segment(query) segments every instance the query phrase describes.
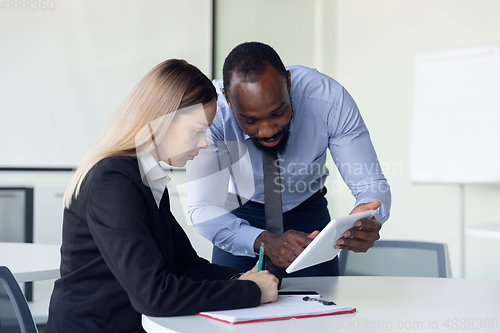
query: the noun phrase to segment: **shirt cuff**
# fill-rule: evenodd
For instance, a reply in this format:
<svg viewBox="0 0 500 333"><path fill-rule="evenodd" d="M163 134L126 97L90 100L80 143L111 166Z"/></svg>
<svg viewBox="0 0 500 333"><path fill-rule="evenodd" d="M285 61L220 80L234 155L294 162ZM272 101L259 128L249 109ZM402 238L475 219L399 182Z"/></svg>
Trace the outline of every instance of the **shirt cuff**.
<svg viewBox="0 0 500 333"><path fill-rule="evenodd" d="M359 206L357 205L368 203L376 200L380 202L380 207L376 209L374 217L378 221L383 225L388 218L384 205L380 199L372 199L366 198L356 202L355 207Z"/></svg>
<svg viewBox="0 0 500 333"><path fill-rule="evenodd" d="M235 236L233 243L240 249L241 255L252 257L256 256L254 249L254 245L255 241L260 234L265 230L253 227L249 225L245 224L241 224L239 232Z"/></svg>

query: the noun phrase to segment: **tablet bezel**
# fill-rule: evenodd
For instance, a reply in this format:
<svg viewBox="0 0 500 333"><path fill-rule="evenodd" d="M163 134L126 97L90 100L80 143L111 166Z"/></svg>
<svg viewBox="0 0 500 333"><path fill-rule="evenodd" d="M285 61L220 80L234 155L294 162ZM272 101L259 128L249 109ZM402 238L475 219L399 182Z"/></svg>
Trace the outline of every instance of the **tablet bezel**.
<svg viewBox="0 0 500 333"><path fill-rule="evenodd" d="M334 219L328 223L325 227L289 266L285 271L289 274L302 269L328 261L334 258L340 253L340 249L335 249L334 247L338 239L343 237L343 234L348 230L354 227L357 220L368 219L374 216L376 212L375 210L371 210Z"/></svg>

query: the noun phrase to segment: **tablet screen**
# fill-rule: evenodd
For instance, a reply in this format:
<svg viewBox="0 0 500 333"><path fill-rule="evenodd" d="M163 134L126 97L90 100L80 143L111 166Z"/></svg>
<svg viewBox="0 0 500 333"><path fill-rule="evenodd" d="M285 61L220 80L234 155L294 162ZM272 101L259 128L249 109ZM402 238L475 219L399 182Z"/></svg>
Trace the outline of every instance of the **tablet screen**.
<svg viewBox="0 0 500 333"><path fill-rule="evenodd" d="M341 250L334 248L338 239L343 237L344 232L354 227L355 227L355 222L361 219L368 219L375 215L375 210L372 210L363 212L339 218L333 219L291 264L286 270L287 273L291 273L302 269L328 261L336 257Z"/></svg>

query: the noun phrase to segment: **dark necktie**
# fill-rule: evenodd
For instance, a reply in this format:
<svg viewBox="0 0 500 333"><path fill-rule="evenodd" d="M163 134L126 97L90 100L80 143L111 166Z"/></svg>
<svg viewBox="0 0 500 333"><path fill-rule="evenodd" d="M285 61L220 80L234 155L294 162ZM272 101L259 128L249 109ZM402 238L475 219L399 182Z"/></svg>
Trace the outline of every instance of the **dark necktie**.
<svg viewBox="0 0 500 333"><path fill-rule="evenodd" d="M283 234L284 230L283 225L282 200L281 191L281 180L279 168L279 162L276 153L263 152L262 156L263 164L264 188L265 213L266 223L266 230L278 234ZM284 269L276 266L266 255L264 265L265 269L275 275L279 280L278 290L280 287L284 273Z"/></svg>

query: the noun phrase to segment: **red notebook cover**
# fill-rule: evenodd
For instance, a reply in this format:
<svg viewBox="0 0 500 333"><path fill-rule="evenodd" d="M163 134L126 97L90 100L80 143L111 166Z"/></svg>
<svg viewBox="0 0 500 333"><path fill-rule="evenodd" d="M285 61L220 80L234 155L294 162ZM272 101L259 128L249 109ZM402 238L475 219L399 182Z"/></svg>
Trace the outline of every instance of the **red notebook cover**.
<svg viewBox="0 0 500 333"><path fill-rule="evenodd" d="M356 312L356 308L352 308L354 309L343 311L327 313L312 315L293 316L285 317L278 317L272 318L258 319L243 321L232 322L210 316L205 314L200 313L197 315L204 317L216 320L222 322L235 325L238 324L252 323L270 321L279 320L283 320L297 318L302 318L315 317L331 315L344 314L352 313Z"/></svg>

